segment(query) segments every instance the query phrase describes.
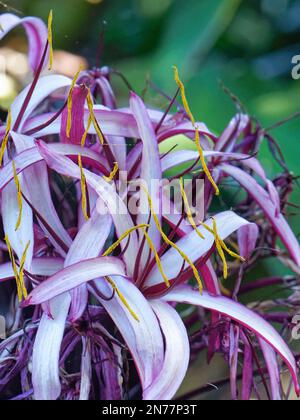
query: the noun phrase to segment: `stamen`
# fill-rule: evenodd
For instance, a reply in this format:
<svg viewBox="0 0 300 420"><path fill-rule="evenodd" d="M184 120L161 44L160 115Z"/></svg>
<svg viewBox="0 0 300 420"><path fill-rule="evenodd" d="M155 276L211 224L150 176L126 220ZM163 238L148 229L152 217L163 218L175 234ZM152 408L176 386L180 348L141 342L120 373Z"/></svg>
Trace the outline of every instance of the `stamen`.
<svg viewBox="0 0 300 420"><path fill-rule="evenodd" d="M111 182L113 180L119 169L118 163L116 161L114 164L114 167L112 171L108 177L105 176L103 177L107 182Z"/></svg>
<svg viewBox="0 0 300 420"><path fill-rule="evenodd" d="M105 278L109 283L117 294L123 304L127 309L133 317L135 320L139 322L139 318L131 308L130 306L123 295L119 290L114 282L110 277L106 276L105 277Z"/></svg>
<svg viewBox="0 0 300 420"><path fill-rule="evenodd" d="M144 234L149 246L155 257L156 262L159 270L168 288L170 287L170 283L165 273L164 272L162 264L159 256L151 239L148 234L146 230L143 230Z"/></svg>
<svg viewBox="0 0 300 420"><path fill-rule="evenodd" d="M180 178L180 186L181 194L183 199L186 212L188 219L191 225L201 239L205 239L205 238L201 232L199 231L193 218L186 193L185 193L183 180L184 179Z"/></svg>
<svg viewBox="0 0 300 420"><path fill-rule="evenodd" d="M22 220L23 202L22 195L21 186L17 173L15 163L16 162L12 161L13 171L14 177L14 181L16 186L17 192L17 198L19 210L19 213L15 229L16 232L18 230L21 224Z"/></svg>
<svg viewBox="0 0 300 420"><path fill-rule="evenodd" d="M90 115L88 121L87 126L81 140L81 147L84 147L85 145L87 135L90 129L92 123L92 119Z"/></svg>
<svg viewBox="0 0 300 420"><path fill-rule="evenodd" d="M149 227L149 225L147 224L142 224L135 226L128 230L122 235L121 235L119 239L106 250L102 255L104 257L112 253L120 244L123 240L133 232L139 229L141 229Z"/></svg>
<svg viewBox="0 0 300 420"><path fill-rule="evenodd" d="M78 164L80 169L81 179L81 183L82 201L82 211L86 220L89 220L89 217L87 213L87 203L86 184L86 180L83 169L82 160L81 155L78 155Z"/></svg>
<svg viewBox="0 0 300 420"><path fill-rule="evenodd" d="M22 290L24 298L27 299L28 294L25 286L24 279L24 268L26 260L28 250L30 245L30 241L28 241L21 259L19 273L19 280L20 286Z"/></svg>
<svg viewBox="0 0 300 420"><path fill-rule="evenodd" d="M211 183L215 190L215 195L220 195L220 191L213 178L207 166L202 148L200 142L200 137L199 130L200 129L196 128L195 135L195 141L196 145L200 158L201 163L204 171L207 177Z"/></svg>
<svg viewBox="0 0 300 420"><path fill-rule="evenodd" d="M7 145L9 139L9 135L11 128L12 120L11 116L11 112L9 109L7 119L6 129L4 137L2 141L0 152L0 167L2 167L2 164L4 155Z"/></svg>
<svg viewBox="0 0 300 420"><path fill-rule="evenodd" d="M48 18L48 35L49 53L49 70L51 70L53 65L53 37L52 30L53 14L53 10L50 10Z"/></svg>
<svg viewBox="0 0 300 420"><path fill-rule="evenodd" d="M203 289L202 281L201 280L197 269L193 263L190 259L175 243L171 241L163 231L158 218L156 214L155 213L151 197L147 189L142 185L141 186L145 192L148 198L148 203L155 223L163 239L167 244L168 245L175 249L184 260L189 264L198 283L199 287L200 293L202 293Z"/></svg>
<svg viewBox="0 0 300 420"><path fill-rule="evenodd" d="M93 106L93 102L90 90L89 90L87 98L87 101L91 119L92 119L93 125L99 138L102 145L105 143L103 135L99 127L98 123L94 114Z"/></svg>
<svg viewBox="0 0 300 420"><path fill-rule="evenodd" d="M174 72L174 77L177 84L180 90L183 104L184 108L192 123L195 127L196 122L194 117L189 106L189 104L187 100L185 91L185 87L183 83L180 78L178 68L175 66L173 66Z"/></svg>
<svg viewBox="0 0 300 420"><path fill-rule="evenodd" d="M221 194L217 186L207 166L203 152L200 142L200 136L199 129L197 128L195 119L191 111L188 101L186 97L185 88L183 83L180 79L178 68L175 66L173 66L175 80L180 90L183 104L184 108L192 123L195 129L195 140L197 148L200 158L203 169L207 177L215 189L217 195Z"/></svg>
<svg viewBox="0 0 300 420"><path fill-rule="evenodd" d="M72 108L73 102L72 93L75 86L80 73L82 71L81 66L75 75L72 81L69 93L68 95L67 104L68 115L67 120L66 134L69 139L70 136L72 121Z"/></svg>
<svg viewBox="0 0 300 420"><path fill-rule="evenodd" d="M21 303L22 300L22 289L20 285L19 279L19 275L17 267L15 260L14 254L8 237L7 234L4 238L4 239L6 243L9 255L11 261L14 274L17 286L17 290L18 298Z"/></svg>

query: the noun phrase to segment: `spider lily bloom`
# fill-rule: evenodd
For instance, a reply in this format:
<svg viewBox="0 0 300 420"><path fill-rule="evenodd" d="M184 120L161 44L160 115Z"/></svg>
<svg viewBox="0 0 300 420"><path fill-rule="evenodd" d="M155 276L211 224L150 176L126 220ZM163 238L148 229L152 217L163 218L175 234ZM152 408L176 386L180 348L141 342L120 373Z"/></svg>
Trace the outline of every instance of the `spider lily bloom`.
<svg viewBox="0 0 300 420"><path fill-rule="evenodd" d="M18 398L53 399L86 399L99 396L104 399L125 399L123 351L128 349L132 356L139 379L132 378L132 384L141 386L143 399L169 399L174 396L186 374L194 341L188 336L189 326L176 310L176 303L186 303L192 307L201 307L212 313L211 328L217 332L208 334L209 354L222 350L230 365L232 396L236 398L238 356L243 348L243 398L250 398L253 384L254 354L251 332L255 338L255 348L262 351L270 379L272 399L280 399L279 366L276 358L277 352L289 368L297 393L299 389L295 358L282 338L264 317L237 302L240 283L229 299L221 294L231 294L222 287L221 274L238 274L241 283L244 265L233 263L227 269L226 252L237 257L223 242L237 231L239 251L250 266L259 236L258 226L232 212L222 212L211 218L210 204L215 191L211 182L206 182L204 202L206 223L195 222L186 197L183 193L186 215L166 213L162 202L166 199L159 183L149 189L152 179L162 180L166 171L189 161L194 166L187 172L196 177L207 177L217 185L226 173L238 179L260 205L298 264L299 246L280 211L277 189L267 178L258 160L251 155L257 141L247 116L238 116L219 138L210 132L204 124L191 119L183 109L173 114L148 109L136 94L131 94L129 108L118 109L109 82L109 72L104 69L76 73L73 81L60 75L39 77L40 70L47 64L46 53L39 55L34 82L18 96L12 105L7 127L2 130L6 142L4 164L0 170L1 211L8 247L0 243L7 259L9 249L12 262L0 265L0 282L16 278L20 287L24 277L29 295L17 311L14 328L20 329L0 345L0 390L14 378L21 377L22 395ZM197 142L197 151L184 150L160 155L159 144L177 134L182 134ZM127 199L133 197L128 184L121 192L119 181L126 169L130 183L140 180L147 186L135 193L140 202L139 213L133 215ZM79 345L82 350L77 378L67 373L67 362L77 352ZM263 196L268 204L252 192L254 170L265 184ZM20 322L26 306L33 307L32 321L28 325L28 340ZM203 173L193 172L199 163L199 145L201 149L201 164L205 158L208 165ZM59 111L53 108L53 94L59 90L62 105ZM45 53L49 32L44 27L39 38ZM229 345L221 344L221 327L229 339ZM128 138L134 146L128 155L127 150ZM190 285L191 280L198 280L198 289ZM99 90L102 104L96 104ZM265 228L259 219L260 232ZM175 203L168 198L171 209ZM243 214L243 205L237 208Z"/></svg>

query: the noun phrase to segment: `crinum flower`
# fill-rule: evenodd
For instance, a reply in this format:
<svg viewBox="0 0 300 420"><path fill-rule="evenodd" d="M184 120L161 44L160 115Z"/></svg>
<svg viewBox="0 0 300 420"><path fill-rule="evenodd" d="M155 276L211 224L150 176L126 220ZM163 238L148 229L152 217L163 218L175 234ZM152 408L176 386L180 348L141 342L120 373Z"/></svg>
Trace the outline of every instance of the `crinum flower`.
<svg viewBox="0 0 300 420"><path fill-rule="evenodd" d="M120 399L141 395L145 399L172 399L186 375L190 358L189 324L183 321L176 307L177 303L187 303L191 308L200 307L212 313L212 324L225 321L230 344L222 346L230 364L232 392L235 398L238 354L243 351L245 357L243 398L250 398L253 381L252 349L247 334L252 331L263 353L270 378L272 398L281 398L277 352L289 368L297 393L299 389L295 357L280 334L258 313L237 302L238 286L232 296L219 279L241 270L245 260L249 261L256 246L259 232L255 218L250 222L230 210L215 214L209 210L214 193L219 194L219 182L227 174L238 180L258 204L287 248L295 264L299 265L299 244L281 212L278 192L251 151L256 138L252 133L250 119L239 114L219 138L193 118L177 68L174 75L184 104L176 114L148 109L137 93L131 92L129 108L117 109L114 95L108 80L109 69L78 72L73 81L61 75L40 76L50 50L50 63L52 55L51 14L48 30L35 18L20 19L2 14L0 22L6 32L18 22L29 26L30 55L35 73L34 81L14 100L3 135L3 165L0 170L1 212L6 242L1 248L6 261L0 268L1 281L16 279L20 304L16 310L13 335L0 344L0 384L2 391L13 378L20 378L22 393L18 398L53 399ZM206 181L203 204L207 221L195 220L181 177L188 174ZM188 162L194 165L177 176L184 208L178 215L173 198L165 195L162 180L167 180L166 171ZM196 143L196 150L171 151L162 155L158 146L179 133ZM211 332L209 346L211 354L220 349L219 335ZM241 257L224 242L236 232ZM125 388L126 350L131 354L135 367L131 366ZM266 185L266 189L259 185L248 170L258 173ZM137 199L136 214L129 203L132 198ZM226 252L238 262L227 264ZM80 361L73 360L81 342ZM67 362L74 363L75 375L70 371ZM54 108L54 99L62 104L58 110ZM19 327L27 320L27 332ZM132 192L132 184L141 186ZM97 384L92 381L94 371ZM238 141L242 133L246 138Z"/></svg>

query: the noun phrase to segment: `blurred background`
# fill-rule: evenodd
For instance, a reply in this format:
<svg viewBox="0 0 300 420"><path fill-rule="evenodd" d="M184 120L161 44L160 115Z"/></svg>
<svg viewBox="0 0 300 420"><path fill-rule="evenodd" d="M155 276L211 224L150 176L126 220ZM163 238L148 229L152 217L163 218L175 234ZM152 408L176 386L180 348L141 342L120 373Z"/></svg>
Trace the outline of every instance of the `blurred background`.
<svg viewBox="0 0 300 420"><path fill-rule="evenodd" d="M36 15L46 20L50 9L54 11L54 47L56 51L55 70L73 77L81 62L85 66L107 65L121 71L136 91L146 95L147 102L154 106L165 107L166 103L152 88L146 89L149 79L170 96L175 93L176 87L173 79L172 64L178 66L184 79L191 106L196 117L207 124L211 130L221 133L236 110L231 98L223 90L222 83L239 98L251 115L258 119L265 128L300 110L300 81L292 78L292 57L300 54L300 0L62 0L7 0L5 4L0 2L0 12L11 12L20 15ZM24 84L30 80L26 59L26 42L23 31L16 30L0 44L0 105L3 110L7 109L11 101ZM296 175L300 175L300 117L275 129L271 134L278 140L291 170ZM115 76L113 83L121 107L127 103L129 89ZM267 146L263 145L260 157L269 176L276 174L276 165L270 158ZM289 217L297 233L300 232L300 219L296 209ZM274 268L267 261L261 271L267 274L274 273ZM299 205L300 201L299 187L291 200ZM276 266L276 274L282 273L287 274L284 267ZM213 370L208 374L220 377L218 370ZM201 382L212 381L213 377L201 378ZM100 46L103 32L104 36L104 48ZM199 371L195 370L195 375L199 375Z"/></svg>

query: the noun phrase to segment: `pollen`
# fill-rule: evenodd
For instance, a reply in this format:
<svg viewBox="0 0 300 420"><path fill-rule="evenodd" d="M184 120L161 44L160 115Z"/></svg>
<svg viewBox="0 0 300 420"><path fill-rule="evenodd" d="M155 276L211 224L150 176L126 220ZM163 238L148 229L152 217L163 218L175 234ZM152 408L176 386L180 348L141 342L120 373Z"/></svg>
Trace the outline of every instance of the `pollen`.
<svg viewBox="0 0 300 420"><path fill-rule="evenodd" d="M12 120L11 116L11 112L10 109L8 113L6 129L4 137L2 141L0 152L0 167L2 167L2 164L4 155L8 142L9 138L9 134L11 129Z"/></svg>
<svg viewBox="0 0 300 420"><path fill-rule="evenodd" d="M90 90L89 90L88 94L87 99L88 106L93 125L99 138L102 145L105 143L104 138L94 114L93 106L93 102Z"/></svg>
<svg viewBox="0 0 300 420"><path fill-rule="evenodd" d="M72 81L69 93L68 95L67 104L68 115L67 120L66 134L69 139L70 136L71 129L72 123L72 110L73 102L72 93L75 86L80 73L82 70L83 69L79 68Z"/></svg>
<svg viewBox="0 0 300 420"><path fill-rule="evenodd" d="M213 229L210 228L210 227L203 223L203 225L208 231L214 235L216 244L217 250L223 263L223 273L225 280L228 276L228 266L225 255L224 251L234 258L244 263L245 259L239 255L229 249L225 243L221 238L218 232L217 228L217 224L215 218L212 218L213 222Z"/></svg>
<svg viewBox="0 0 300 420"><path fill-rule="evenodd" d="M15 163L16 162L12 161L13 171L14 177L14 181L16 186L17 192L17 199L19 211L19 213L15 228L16 232L19 229L22 221L23 203L22 195L21 186L17 173Z"/></svg>
<svg viewBox="0 0 300 420"><path fill-rule="evenodd" d="M107 256L113 252L120 244L121 242L133 232L139 229L141 229L149 227L149 225L147 224L140 224L129 229L122 235L121 235L119 239L106 250L102 255L103 257Z"/></svg>
<svg viewBox="0 0 300 420"><path fill-rule="evenodd" d="M23 274L24 270L24 266L28 249L30 244L30 241L27 245L23 254L20 266L20 272L18 272L17 266L14 255L8 236L6 235L4 239L6 243L9 255L11 261L14 274L16 280L17 288L17 292L19 301L21 302L23 297L26 299L28 295L24 282L24 278Z"/></svg>
<svg viewBox="0 0 300 420"><path fill-rule="evenodd" d="M52 30L53 14L53 10L50 10L48 18L48 35L49 53L49 70L51 70L53 66L53 35Z"/></svg>
<svg viewBox="0 0 300 420"><path fill-rule="evenodd" d="M181 177L180 179L180 186L181 194L183 199L186 212L188 219L191 225L201 239L205 239L205 238L201 232L199 231L193 218L191 210L189 204L188 199L185 192L184 187L183 179Z"/></svg>
<svg viewBox="0 0 300 420"><path fill-rule="evenodd" d="M87 213L87 197L86 188L87 188L86 184L86 180L85 175L83 169L82 160L81 155L78 155L78 164L80 169L81 181L82 202L82 211L84 216L86 220L89 220L89 217Z"/></svg>
<svg viewBox="0 0 300 420"><path fill-rule="evenodd" d="M28 251L30 245L30 241L28 241L21 259L19 273L19 279L20 287L21 287L24 298L27 299L28 294L25 286L24 279L24 268Z"/></svg>
<svg viewBox="0 0 300 420"><path fill-rule="evenodd" d="M184 108L192 123L195 129L195 141L200 158L203 169L207 177L215 189L216 195L220 194L219 188L217 186L207 166L203 152L200 142L200 136L199 129L197 128L195 119L192 113L186 97L185 88L183 83L180 78L178 68L175 66L173 66L175 80L179 88L181 93L182 101Z"/></svg>
<svg viewBox="0 0 300 420"><path fill-rule="evenodd" d="M148 198L148 203L155 223L157 228L166 244L170 246L175 249L184 260L190 266L197 281L199 286L200 293L202 293L203 289L202 281L201 280L198 271L196 267L190 259L175 243L171 241L163 231L158 218L154 210L154 208L152 202L151 197L147 189L142 185L142 187L146 194Z"/></svg>
<svg viewBox="0 0 300 420"><path fill-rule="evenodd" d="M114 165L114 167L112 171L108 177L104 176L103 178L108 182L111 182L113 180L119 169L119 166L117 162L115 162Z"/></svg>
<svg viewBox="0 0 300 420"><path fill-rule="evenodd" d="M123 295L119 290L115 283L114 282L110 277L106 276L105 277L105 278L117 294L119 298L123 304L136 321L139 322L139 318L138 317L132 309Z"/></svg>
<svg viewBox="0 0 300 420"><path fill-rule="evenodd" d="M92 123L92 119L90 115L87 123L87 126L81 140L81 147L84 147L85 145L87 135L90 129Z"/></svg>
<svg viewBox="0 0 300 420"><path fill-rule="evenodd" d="M157 265L158 268L168 288L170 287L170 283L165 273L164 272L162 264L159 256L152 241L146 230L144 230L144 234L148 244L155 257L155 258Z"/></svg>

